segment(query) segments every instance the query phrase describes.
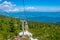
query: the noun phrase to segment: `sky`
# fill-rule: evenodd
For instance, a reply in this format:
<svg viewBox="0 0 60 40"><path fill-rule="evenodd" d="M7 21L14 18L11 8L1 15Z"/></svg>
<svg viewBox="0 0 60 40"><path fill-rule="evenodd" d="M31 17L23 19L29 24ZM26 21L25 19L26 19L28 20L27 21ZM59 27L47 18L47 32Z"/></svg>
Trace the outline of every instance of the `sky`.
<svg viewBox="0 0 60 40"><path fill-rule="evenodd" d="M60 0L24 0L25 5L28 6L60 6ZM23 2L23 0L1 0L2 2L6 1L11 2L19 6L21 6Z"/></svg>
<svg viewBox="0 0 60 40"><path fill-rule="evenodd" d="M36 11L39 12L60 12L60 0L24 0L24 6L23 4L23 0L0 0L0 11L7 12L23 12L25 8L25 11L36 12Z"/></svg>

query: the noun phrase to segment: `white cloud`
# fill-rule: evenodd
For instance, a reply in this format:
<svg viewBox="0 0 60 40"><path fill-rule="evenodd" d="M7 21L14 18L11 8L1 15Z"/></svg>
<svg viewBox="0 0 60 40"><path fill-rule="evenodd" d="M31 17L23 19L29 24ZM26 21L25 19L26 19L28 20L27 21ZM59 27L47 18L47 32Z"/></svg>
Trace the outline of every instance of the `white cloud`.
<svg viewBox="0 0 60 40"><path fill-rule="evenodd" d="M37 7L25 7L25 11L34 11L36 8Z"/></svg>
<svg viewBox="0 0 60 40"><path fill-rule="evenodd" d="M4 1L4 2L0 4L0 10L4 11L5 12L15 12L20 10L18 9L20 8L16 7L16 4L12 4L11 2Z"/></svg>
<svg viewBox="0 0 60 40"><path fill-rule="evenodd" d="M44 12L59 12L60 11L60 7L25 7L25 10L27 11L31 11L34 12L32 11Z"/></svg>
<svg viewBox="0 0 60 40"><path fill-rule="evenodd" d="M0 4L0 11L7 12L23 12L24 10L27 11L33 12L37 11L38 12L59 12L60 11L60 7L43 7L45 6L40 7L42 6L38 7L33 6L21 7L17 7L17 5L12 3L13 2L4 1L4 2Z"/></svg>

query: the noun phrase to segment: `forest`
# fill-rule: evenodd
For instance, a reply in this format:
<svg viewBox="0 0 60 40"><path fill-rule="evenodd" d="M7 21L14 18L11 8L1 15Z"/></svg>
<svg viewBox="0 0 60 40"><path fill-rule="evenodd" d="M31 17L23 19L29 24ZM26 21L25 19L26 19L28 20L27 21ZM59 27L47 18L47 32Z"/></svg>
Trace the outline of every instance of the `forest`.
<svg viewBox="0 0 60 40"><path fill-rule="evenodd" d="M60 40L60 22L54 23L50 23L40 22L28 21L29 29L29 30L33 35L34 38L38 37L39 39L40 40ZM18 33L22 31L22 21L21 23L20 19L6 16L0 15L0 40L8 40L10 37L11 39L12 40L14 39L14 36L18 35Z"/></svg>

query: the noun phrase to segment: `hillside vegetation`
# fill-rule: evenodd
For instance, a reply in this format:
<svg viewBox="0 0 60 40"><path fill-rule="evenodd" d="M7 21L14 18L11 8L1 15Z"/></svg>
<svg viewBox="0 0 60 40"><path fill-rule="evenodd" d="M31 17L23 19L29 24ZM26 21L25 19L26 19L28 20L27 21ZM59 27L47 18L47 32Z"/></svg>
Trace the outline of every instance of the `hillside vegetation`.
<svg viewBox="0 0 60 40"><path fill-rule="evenodd" d="M38 37L39 39L40 40L60 40L60 25L59 27L60 24L58 23L56 24L50 23L36 22L28 21L29 29L29 30L33 35L34 38ZM18 35L18 33L22 31L22 27L21 29L22 25L22 24L20 20L20 19L9 17L1 15L0 16L0 40L6 40L10 38L12 40L14 39L14 36Z"/></svg>

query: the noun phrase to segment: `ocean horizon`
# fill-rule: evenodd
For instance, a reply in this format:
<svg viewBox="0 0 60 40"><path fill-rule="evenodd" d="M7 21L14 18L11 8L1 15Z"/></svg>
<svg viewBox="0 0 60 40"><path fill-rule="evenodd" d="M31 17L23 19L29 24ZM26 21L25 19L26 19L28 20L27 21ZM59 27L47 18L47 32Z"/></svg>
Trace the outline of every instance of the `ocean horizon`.
<svg viewBox="0 0 60 40"><path fill-rule="evenodd" d="M60 12L14 12L16 13L12 12L11 13L7 13L3 12L5 13L1 12L0 15L8 16L21 19L32 21L41 22L50 22L55 23L56 22L60 22Z"/></svg>

